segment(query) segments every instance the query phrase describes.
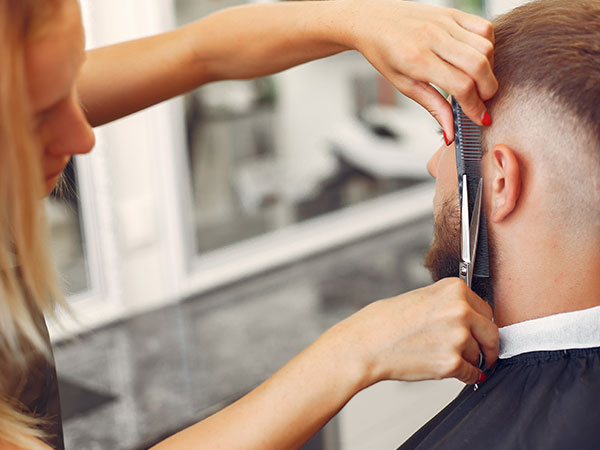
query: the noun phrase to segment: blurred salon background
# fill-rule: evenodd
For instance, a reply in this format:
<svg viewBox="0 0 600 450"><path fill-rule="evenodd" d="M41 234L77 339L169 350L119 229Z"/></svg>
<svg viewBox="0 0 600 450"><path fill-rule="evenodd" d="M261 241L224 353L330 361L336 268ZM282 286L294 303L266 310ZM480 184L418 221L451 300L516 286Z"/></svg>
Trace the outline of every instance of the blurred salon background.
<svg viewBox="0 0 600 450"><path fill-rule="evenodd" d="M60 327L50 323L59 377L67 449L141 449L207 416L240 397L269 376L332 325L372 301L414 289L431 282L422 260L431 240L433 185L424 164L442 142L435 121L421 108L401 95L357 53L348 52L261 79L213 83L182 97L97 129L97 149L89 155L75 157L66 172L70 189L47 200L54 255L75 319L65 316ZM455 380L417 383L385 382L361 392L304 448L308 449L341 450L395 448L455 396L462 384ZM245 3L241 0L82 0L89 49L157 33L189 22L224 8ZM490 17L516 6L521 1L441 0L424 3L455 7Z"/></svg>

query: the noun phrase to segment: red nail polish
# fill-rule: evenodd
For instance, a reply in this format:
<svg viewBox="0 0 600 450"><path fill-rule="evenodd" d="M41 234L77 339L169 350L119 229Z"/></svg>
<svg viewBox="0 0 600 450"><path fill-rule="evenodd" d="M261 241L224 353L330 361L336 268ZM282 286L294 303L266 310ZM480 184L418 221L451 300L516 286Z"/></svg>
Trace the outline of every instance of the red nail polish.
<svg viewBox="0 0 600 450"><path fill-rule="evenodd" d="M449 146L450 144L450 142L447 136L445 131L443 129L442 132L443 130L443 135L445 142L446 146Z"/></svg>
<svg viewBox="0 0 600 450"><path fill-rule="evenodd" d="M481 372L478 380L478 383L481 383L485 381L487 377L486 377L485 373Z"/></svg>
<svg viewBox="0 0 600 450"><path fill-rule="evenodd" d="M492 124L492 120L490 115L487 110L485 112L482 117L482 122L484 126L489 126Z"/></svg>

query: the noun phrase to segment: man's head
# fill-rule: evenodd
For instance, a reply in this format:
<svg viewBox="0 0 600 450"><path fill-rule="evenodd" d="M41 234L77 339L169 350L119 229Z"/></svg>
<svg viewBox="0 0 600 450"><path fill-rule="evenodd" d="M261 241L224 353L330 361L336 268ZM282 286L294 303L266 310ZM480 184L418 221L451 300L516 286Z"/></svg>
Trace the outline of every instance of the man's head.
<svg viewBox="0 0 600 450"><path fill-rule="evenodd" d="M580 250L600 244L600 0L541 0L534 1L516 9L494 21L495 39L494 70L499 82L499 91L487 105L495 122L483 132L483 150L484 194L490 239L493 286L498 288L498 281L518 272L530 271L535 252L541 258L554 254L545 250L556 248L556 258ZM435 277L456 276L459 257L458 195L454 145L440 149L427 166L437 180L435 207L436 234L426 262Z"/></svg>

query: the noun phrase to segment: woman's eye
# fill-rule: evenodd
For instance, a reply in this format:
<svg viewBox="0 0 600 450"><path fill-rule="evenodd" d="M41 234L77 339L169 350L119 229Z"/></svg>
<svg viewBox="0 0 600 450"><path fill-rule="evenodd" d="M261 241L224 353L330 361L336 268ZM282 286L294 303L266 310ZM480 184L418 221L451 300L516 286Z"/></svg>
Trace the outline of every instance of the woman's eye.
<svg viewBox="0 0 600 450"><path fill-rule="evenodd" d="M35 120L38 127L46 121L49 117L60 109L63 104L67 101L69 97L65 97L60 99L54 103L42 110L37 112L35 115Z"/></svg>
<svg viewBox="0 0 600 450"><path fill-rule="evenodd" d="M35 125L36 123L36 128L38 128L46 121L48 117L52 112L54 108L54 106L50 107L36 113L34 119Z"/></svg>
<svg viewBox="0 0 600 450"><path fill-rule="evenodd" d="M39 131L44 122L45 118L42 114L37 114L35 115L34 115L31 122L32 122L32 128L34 132L35 132Z"/></svg>

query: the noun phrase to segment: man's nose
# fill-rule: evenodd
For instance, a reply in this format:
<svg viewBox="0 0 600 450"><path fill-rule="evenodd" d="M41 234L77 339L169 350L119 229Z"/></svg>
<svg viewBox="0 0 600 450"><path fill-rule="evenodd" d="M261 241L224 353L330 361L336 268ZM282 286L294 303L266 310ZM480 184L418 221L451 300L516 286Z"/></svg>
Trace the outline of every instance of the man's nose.
<svg viewBox="0 0 600 450"><path fill-rule="evenodd" d="M437 168L440 155L443 148L441 146L432 156L429 160L427 164L427 169L429 173L433 178L437 178Z"/></svg>

